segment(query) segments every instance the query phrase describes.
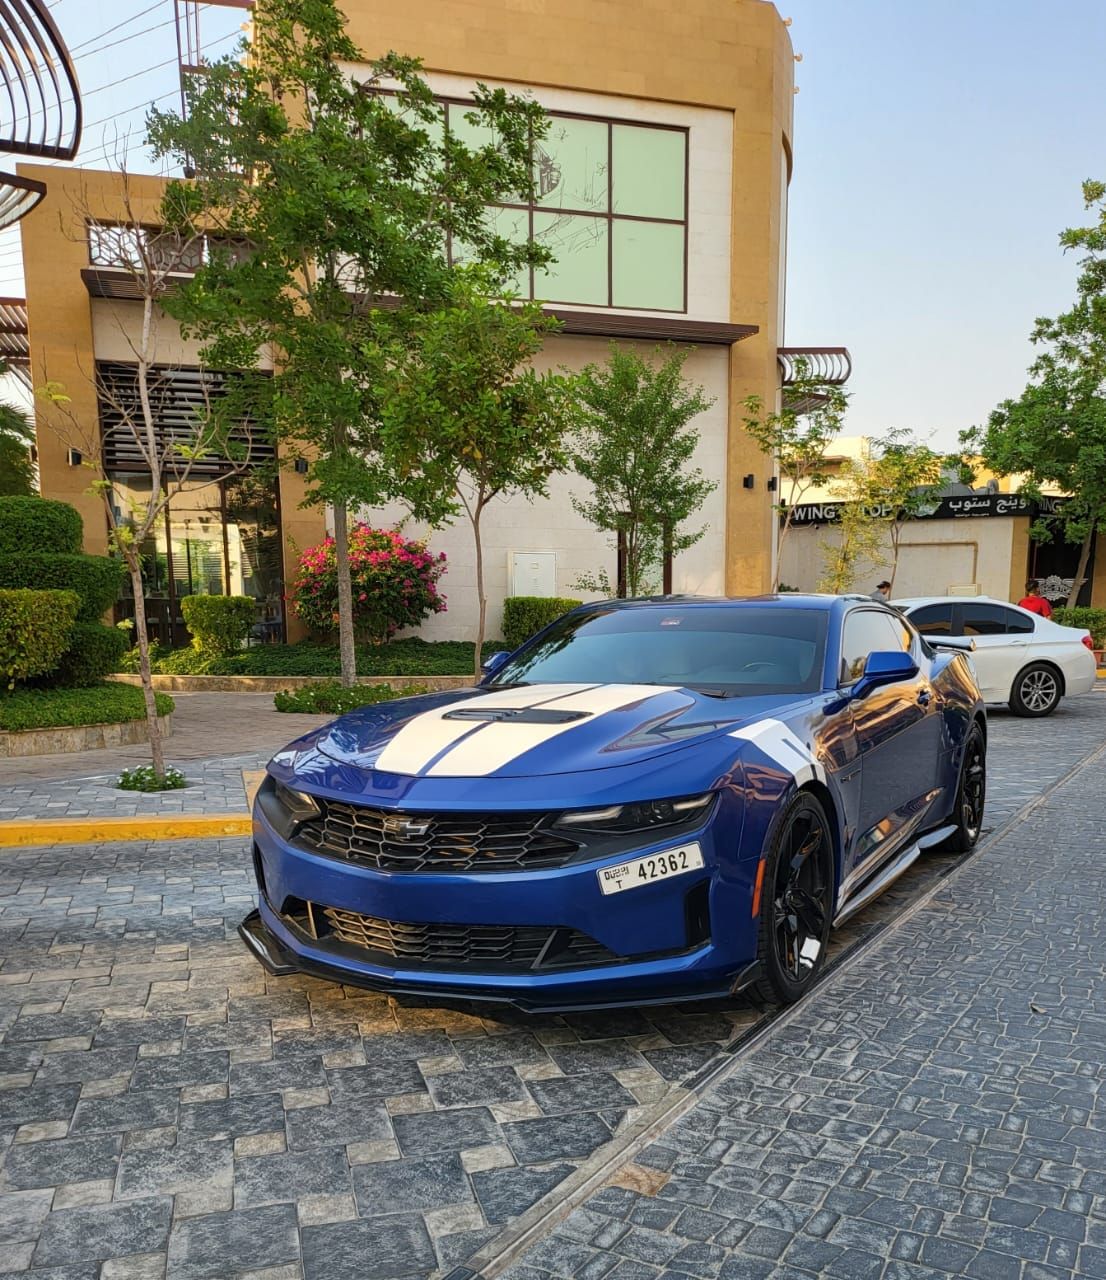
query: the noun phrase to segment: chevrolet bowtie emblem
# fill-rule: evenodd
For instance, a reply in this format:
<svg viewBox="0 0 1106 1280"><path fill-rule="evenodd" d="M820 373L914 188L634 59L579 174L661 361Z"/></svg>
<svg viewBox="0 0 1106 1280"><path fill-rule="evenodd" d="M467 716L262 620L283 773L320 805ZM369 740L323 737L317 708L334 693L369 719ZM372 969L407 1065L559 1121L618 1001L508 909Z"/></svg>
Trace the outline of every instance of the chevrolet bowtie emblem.
<svg viewBox="0 0 1106 1280"><path fill-rule="evenodd" d="M425 835L431 826L429 820L410 818L399 815L388 815L383 822L383 836L398 840L402 840L419 837Z"/></svg>

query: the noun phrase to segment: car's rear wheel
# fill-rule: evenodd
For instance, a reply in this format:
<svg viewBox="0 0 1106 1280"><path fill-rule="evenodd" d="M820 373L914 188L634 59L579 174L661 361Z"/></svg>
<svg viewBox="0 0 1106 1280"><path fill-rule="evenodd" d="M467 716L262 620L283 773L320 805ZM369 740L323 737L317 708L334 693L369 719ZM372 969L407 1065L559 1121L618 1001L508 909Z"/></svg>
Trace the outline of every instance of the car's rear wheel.
<svg viewBox="0 0 1106 1280"><path fill-rule="evenodd" d="M767 852L761 885L760 920L758 952L762 973L753 990L760 998L788 1003L797 1000L813 983L824 964L831 924L833 881L832 841L825 810L811 794L800 792L782 814Z"/></svg>
<svg viewBox="0 0 1106 1280"><path fill-rule="evenodd" d="M978 841L982 826L986 795L986 746L983 732L978 723L973 721L965 742L955 806L952 817L957 829L940 847L945 851L965 853L971 850Z"/></svg>
<svg viewBox="0 0 1106 1280"><path fill-rule="evenodd" d="M1016 715L1036 718L1050 715L1059 703L1062 695L1061 680L1055 669L1043 663L1027 665L1016 677L1011 691L1010 708Z"/></svg>

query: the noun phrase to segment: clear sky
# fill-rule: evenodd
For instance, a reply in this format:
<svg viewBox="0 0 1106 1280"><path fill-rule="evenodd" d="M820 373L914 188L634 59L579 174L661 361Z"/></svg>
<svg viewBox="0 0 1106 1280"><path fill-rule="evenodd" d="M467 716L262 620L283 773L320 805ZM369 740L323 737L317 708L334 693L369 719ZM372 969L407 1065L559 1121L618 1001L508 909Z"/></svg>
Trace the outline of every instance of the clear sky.
<svg viewBox="0 0 1106 1280"><path fill-rule="evenodd" d="M1059 230L1082 221L1081 180L1106 176L1106 95L1103 91L1103 54L1106 50L1106 0L778 0L798 52L794 174L791 187L787 343L848 346L854 358L850 431L875 435L900 426L951 448L961 427L982 421L998 401L1021 390L1031 354L1027 336L1035 316L1062 309L1070 301L1075 263L1056 247ZM76 59L84 97L86 128L79 163L103 168L129 134L131 168L149 168L140 148L142 121L149 101L172 104L177 85L173 0L52 0L51 11ZM207 7L201 14L205 48L211 56L230 50L244 12ZM23 292L17 228L0 236L0 295Z"/></svg>
<svg viewBox="0 0 1106 1280"><path fill-rule="evenodd" d="M961 427L982 421L997 402L1021 391L1033 350L1027 340L1034 318L1066 308L1072 296L1076 262L1057 248L1060 229L1085 222L1080 185L1086 177L1106 178L1105 0L779 0L801 62L796 68L795 166L790 192L788 345L846 345L854 358L849 426L855 434L877 434L896 425L950 447Z"/></svg>

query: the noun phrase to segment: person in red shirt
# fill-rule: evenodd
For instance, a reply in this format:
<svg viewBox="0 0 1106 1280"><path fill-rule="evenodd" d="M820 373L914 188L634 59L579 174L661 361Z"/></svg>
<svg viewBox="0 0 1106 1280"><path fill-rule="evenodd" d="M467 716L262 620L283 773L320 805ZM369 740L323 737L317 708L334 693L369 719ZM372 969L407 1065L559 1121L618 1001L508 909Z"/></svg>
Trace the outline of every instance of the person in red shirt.
<svg viewBox="0 0 1106 1280"><path fill-rule="evenodd" d="M1018 606L1022 608L1046 618L1052 618L1052 609L1048 601L1038 594L1038 582L1034 580L1027 583L1025 596L1018 602Z"/></svg>

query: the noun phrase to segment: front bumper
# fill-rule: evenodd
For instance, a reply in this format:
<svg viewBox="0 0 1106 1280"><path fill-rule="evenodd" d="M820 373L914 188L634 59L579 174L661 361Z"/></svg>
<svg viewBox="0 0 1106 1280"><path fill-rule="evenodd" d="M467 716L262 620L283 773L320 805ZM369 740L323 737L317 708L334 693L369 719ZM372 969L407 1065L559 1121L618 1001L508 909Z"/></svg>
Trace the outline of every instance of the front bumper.
<svg viewBox="0 0 1106 1280"><path fill-rule="evenodd" d="M703 869L612 895L602 895L596 870L620 859L573 863L554 869L482 874L402 873L379 871L306 850L281 838L259 810L254 815L254 859L259 888L259 909L244 920L239 932L254 954L274 973L300 971L374 989L434 997L507 1003L526 1010L562 1010L725 996L751 980L757 945L756 922L749 916L756 862L738 858L739 832L732 830L722 805L706 827L694 835L704 854ZM510 969L469 960L415 962L354 946L315 926L327 909L369 917L393 930L536 931L540 928L583 937L604 960L546 966L540 962ZM632 855L664 847L661 841Z"/></svg>

